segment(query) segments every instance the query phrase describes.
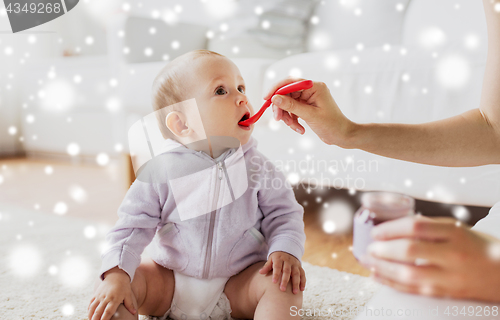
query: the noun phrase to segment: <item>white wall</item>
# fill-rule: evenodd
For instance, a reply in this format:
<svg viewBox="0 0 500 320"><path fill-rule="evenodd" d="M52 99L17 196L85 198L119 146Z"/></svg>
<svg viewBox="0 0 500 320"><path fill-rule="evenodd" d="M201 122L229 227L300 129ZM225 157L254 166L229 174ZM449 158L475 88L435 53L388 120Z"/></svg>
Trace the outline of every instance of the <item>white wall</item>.
<svg viewBox="0 0 500 320"><path fill-rule="evenodd" d="M40 31L52 30L48 27L40 26L32 29L35 33L12 34L10 25L7 16L3 10L4 6L3 1L0 6L0 106L0 156L5 155L13 155L22 152L22 144L18 139L23 135L21 129L21 109L23 101L28 102L20 96L20 89L23 85L20 72L30 60L44 58L53 56L56 51L57 37L57 33L40 33ZM17 127L17 135L9 135L8 128L12 126Z"/></svg>
<svg viewBox="0 0 500 320"><path fill-rule="evenodd" d="M26 114L30 114L30 109L35 107L36 95L36 86L31 88L35 93L32 101L28 95L22 95L26 85L22 78L23 71L29 74L30 64L34 61L39 61L62 56L64 50L68 50L83 56L94 55L106 55L106 34L104 25L91 15L82 2L77 7L61 17L31 29L12 35L8 18L4 11L5 7L3 1L0 5L0 138L0 156L19 154L23 151L23 144L33 137L30 131L29 137L24 131ZM17 127L17 134L11 136L7 129L12 126ZM38 80L47 79L47 70L42 74L38 75ZM92 36L92 45L87 45L86 40L88 36ZM25 142L20 142L21 137L25 138ZM80 48L78 53L76 47Z"/></svg>

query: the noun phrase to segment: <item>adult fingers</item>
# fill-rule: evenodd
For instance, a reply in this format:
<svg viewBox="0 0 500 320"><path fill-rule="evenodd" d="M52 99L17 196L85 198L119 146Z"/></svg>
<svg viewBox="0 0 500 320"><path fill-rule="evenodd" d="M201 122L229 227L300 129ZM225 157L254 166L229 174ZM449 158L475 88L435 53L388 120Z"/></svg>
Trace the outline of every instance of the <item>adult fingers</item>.
<svg viewBox="0 0 500 320"><path fill-rule="evenodd" d="M397 282L403 285L414 286L425 286L441 284L447 280L440 268L433 266L416 266L407 264L403 264L382 259L370 257L369 259L370 269L372 272L392 281Z"/></svg>
<svg viewBox="0 0 500 320"><path fill-rule="evenodd" d="M416 294L432 296L444 296L445 292L441 288L434 286L410 285L402 284L398 282L383 277L375 273L373 275L373 279L378 282L385 285L389 286L399 291L412 294Z"/></svg>
<svg viewBox="0 0 500 320"><path fill-rule="evenodd" d="M298 78L287 78L278 82L271 87L268 91L264 97L264 100L266 100L270 99L275 92L280 88L291 83L293 83L299 81L304 80L306 79Z"/></svg>
<svg viewBox="0 0 500 320"><path fill-rule="evenodd" d="M273 112L273 116L276 121L277 121L281 120L284 112L283 110L277 107L273 104L272 103Z"/></svg>
<svg viewBox="0 0 500 320"><path fill-rule="evenodd" d="M298 122L298 118L297 116L293 114L289 114L288 112L283 112L282 117L282 119L285 123L288 126L293 130L299 133L299 134L303 134L305 131L304 127Z"/></svg>
<svg viewBox="0 0 500 320"><path fill-rule="evenodd" d="M291 115L287 112L282 110L282 113L281 120L283 120L287 126L289 126L291 125L293 121Z"/></svg>
<svg viewBox="0 0 500 320"><path fill-rule="evenodd" d="M282 118L283 122L293 130L299 133L299 134L303 134L305 131L304 127L298 122L298 118L297 116L293 114L289 114L287 111L283 112Z"/></svg>
<svg viewBox="0 0 500 320"><path fill-rule="evenodd" d="M290 113L292 113L307 121L311 116L316 107L302 102L285 95L274 95L272 98L272 103L279 108Z"/></svg>
<svg viewBox="0 0 500 320"><path fill-rule="evenodd" d="M296 91L291 93L290 92L289 96L292 97L292 98L297 100L298 99L302 96L303 91Z"/></svg>
<svg viewBox="0 0 500 320"><path fill-rule="evenodd" d="M290 125L288 126L291 128L295 131L299 133L299 134L303 134L305 131L304 127L298 122L298 118L295 114L291 114L292 121Z"/></svg>
<svg viewBox="0 0 500 320"><path fill-rule="evenodd" d="M273 261L273 280L272 278L273 283L277 283L282 271L283 261L278 259Z"/></svg>
<svg viewBox="0 0 500 320"><path fill-rule="evenodd" d="M413 217L406 217L381 223L372 229L371 236L376 240L387 240L401 238L417 238L438 241L444 241L451 238L456 228L460 226L450 222L451 221L442 221L420 216Z"/></svg>
<svg viewBox="0 0 500 320"><path fill-rule="evenodd" d="M286 262L284 262L283 269L282 277L281 281L280 288L282 291L286 291L286 288L290 278L291 272L291 268L290 263Z"/></svg>
<svg viewBox="0 0 500 320"><path fill-rule="evenodd" d="M390 260L399 262L417 264L421 265L423 264L445 266L449 264L449 260L448 253L450 250L448 243L441 242L439 243L405 238L382 241L377 241L371 244L368 248L368 253L380 259Z"/></svg>

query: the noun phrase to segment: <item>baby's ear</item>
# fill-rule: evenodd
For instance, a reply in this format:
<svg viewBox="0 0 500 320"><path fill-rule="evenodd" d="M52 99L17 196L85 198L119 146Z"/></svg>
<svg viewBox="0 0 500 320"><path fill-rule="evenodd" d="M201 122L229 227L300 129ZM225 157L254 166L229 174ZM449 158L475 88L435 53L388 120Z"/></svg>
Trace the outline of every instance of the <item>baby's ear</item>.
<svg viewBox="0 0 500 320"><path fill-rule="evenodd" d="M192 133L192 129L189 128L186 121L186 117L183 113L176 111L171 111L166 117L166 123L165 123L168 129L176 136L180 138L186 137Z"/></svg>

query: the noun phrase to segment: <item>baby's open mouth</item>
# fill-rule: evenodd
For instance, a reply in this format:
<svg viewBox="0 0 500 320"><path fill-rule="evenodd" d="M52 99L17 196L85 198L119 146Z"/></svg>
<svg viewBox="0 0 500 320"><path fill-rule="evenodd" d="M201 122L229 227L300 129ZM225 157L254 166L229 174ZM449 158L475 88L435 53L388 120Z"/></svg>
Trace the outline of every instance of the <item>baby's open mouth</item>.
<svg viewBox="0 0 500 320"><path fill-rule="evenodd" d="M247 112L239 121L239 125L242 125L241 122L246 120L250 118L250 113Z"/></svg>

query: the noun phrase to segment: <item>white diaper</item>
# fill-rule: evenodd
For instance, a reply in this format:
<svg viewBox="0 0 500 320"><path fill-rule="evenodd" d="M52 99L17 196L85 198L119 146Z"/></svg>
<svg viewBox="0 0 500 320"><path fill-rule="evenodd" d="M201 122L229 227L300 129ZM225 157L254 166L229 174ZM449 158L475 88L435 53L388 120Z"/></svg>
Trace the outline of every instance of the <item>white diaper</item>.
<svg viewBox="0 0 500 320"><path fill-rule="evenodd" d="M170 309L161 317L154 317L150 316L145 318L152 320L165 320L169 319L178 320L231 320L231 310L229 301L224 293L225 285L229 278L198 279L173 271L175 281L174 292Z"/></svg>

